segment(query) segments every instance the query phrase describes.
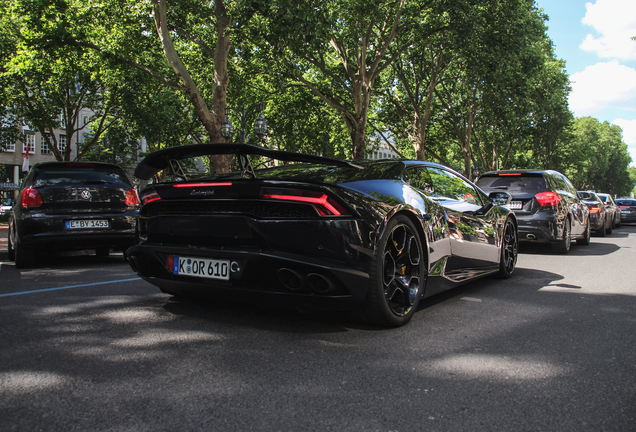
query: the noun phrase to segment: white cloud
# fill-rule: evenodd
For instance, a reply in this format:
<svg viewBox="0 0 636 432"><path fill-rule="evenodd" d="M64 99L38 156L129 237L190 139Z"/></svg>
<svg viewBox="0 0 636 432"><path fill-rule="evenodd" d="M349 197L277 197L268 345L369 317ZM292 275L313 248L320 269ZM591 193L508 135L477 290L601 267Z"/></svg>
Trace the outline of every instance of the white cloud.
<svg viewBox="0 0 636 432"><path fill-rule="evenodd" d="M578 72L570 76L572 91L569 98L569 105L576 117L587 116L598 116L604 108L636 110L636 70L625 65L621 65L615 61L587 66L582 72Z"/></svg>
<svg viewBox="0 0 636 432"><path fill-rule="evenodd" d="M587 13L581 22L595 29L599 36L588 34L580 46L581 49L587 52L595 53L601 58L606 58L626 60L636 60L636 41L631 40L631 37L636 36L636 0L597 0L596 3L586 2Z"/></svg>
<svg viewBox="0 0 636 432"><path fill-rule="evenodd" d="M632 157L632 165L636 164L636 120L616 119L611 123L620 126L623 130L623 141L628 145L629 151Z"/></svg>

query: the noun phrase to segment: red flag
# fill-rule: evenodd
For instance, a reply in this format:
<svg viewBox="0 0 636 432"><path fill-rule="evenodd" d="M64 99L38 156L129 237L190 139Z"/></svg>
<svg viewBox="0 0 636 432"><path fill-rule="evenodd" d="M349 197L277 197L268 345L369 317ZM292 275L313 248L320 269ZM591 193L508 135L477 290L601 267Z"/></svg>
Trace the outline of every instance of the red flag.
<svg viewBox="0 0 636 432"><path fill-rule="evenodd" d="M29 146L27 143L26 147L26 151L23 159L22 170L23 171L29 171Z"/></svg>

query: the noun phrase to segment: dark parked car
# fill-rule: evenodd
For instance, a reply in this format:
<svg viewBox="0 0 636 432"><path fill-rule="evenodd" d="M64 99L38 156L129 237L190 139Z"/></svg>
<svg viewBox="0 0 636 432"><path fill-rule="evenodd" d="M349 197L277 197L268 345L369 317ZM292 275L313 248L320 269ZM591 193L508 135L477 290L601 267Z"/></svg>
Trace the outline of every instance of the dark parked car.
<svg viewBox="0 0 636 432"><path fill-rule="evenodd" d="M111 249L124 250L136 242L135 232L139 206L138 195L123 170L116 165L101 163L67 162L48 162L34 165L24 181L9 220L9 259L14 259L16 267L29 267L36 264L36 252L46 251L94 249L98 255L107 256Z"/></svg>
<svg viewBox="0 0 636 432"><path fill-rule="evenodd" d="M613 230L612 225L613 227L612 218L613 216L600 197L594 191L578 191L577 193L581 199L589 209L590 213L590 225L597 235L604 237L608 234L611 234Z"/></svg>
<svg viewBox="0 0 636 432"><path fill-rule="evenodd" d="M417 161L386 160L354 163L314 156L271 150L243 144L204 144L165 149L150 154L136 168L135 177L148 180L159 171L172 168L174 175L168 174L168 181L152 184L141 192L138 245L131 247L126 254L131 266L142 278L174 296L187 298L208 293L225 294L241 301L258 301L268 299L305 308L351 309L363 321L385 326L400 326L410 321L421 299L483 276L495 274L505 278L512 275L517 261L517 228L514 214L494 201L506 203L510 195L498 192L489 196L464 177L441 165ZM193 178L183 171L188 165L179 160L217 154L235 154L240 164L240 171L224 175L203 174ZM251 164L264 158L305 163L253 169Z"/></svg>
<svg viewBox="0 0 636 432"><path fill-rule="evenodd" d="M611 195L606 193L596 193L601 199L605 205L607 210L611 215L612 224L612 228L621 226L621 213L620 209L615 202Z"/></svg>
<svg viewBox="0 0 636 432"><path fill-rule="evenodd" d="M622 223L636 223L636 199L632 198L620 198L616 200L616 203L619 207L621 211L621 219Z"/></svg>
<svg viewBox="0 0 636 432"><path fill-rule="evenodd" d="M567 253L570 249L572 239L576 239L578 244L587 245L590 241L590 231L589 210L577 195L576 190L567 177L557 171L547 170L508 170L488 172L482 175L477 181L477 185L487 192L505 191L512 195L512 201L508 206L517 216L519 227L519 241L543 242L551 244L554 251L561 253Z"/></svg>

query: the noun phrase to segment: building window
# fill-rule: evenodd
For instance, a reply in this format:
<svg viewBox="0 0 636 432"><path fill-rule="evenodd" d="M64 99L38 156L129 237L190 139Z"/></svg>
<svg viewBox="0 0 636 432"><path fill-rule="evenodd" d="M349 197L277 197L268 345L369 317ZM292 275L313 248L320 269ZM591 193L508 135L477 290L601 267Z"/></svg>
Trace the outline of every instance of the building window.
<svg viewBox="0 0 636 432"><path fill-rule="evenodd" d="M82 117L82 127L86 126L88 124L89 120L89 116L85 115L83 116Z"/></svg>
<svg viewBox="0 0 636 432"><path fill-rule="evenodd" d="M4 151L9 152L15 152L15 143L13 142L6 145Z"/></svg>
<svg viewBox="0 0 636 432"><path fill-rule="evenodd" d="M51 154L51 150L49 148L44 134L41 137L40 144L41 154Z"/></svg>
<svg viewBox="0 0 636 432"><path fill-rule="evenodd" d="M60 150L62 152L64 151L67 143L66 136L61 134L59 135L58 144L57 146L59 151Z"/></svg>
<svg viewBox="0 0 636 432"><path fill-rule="evenodd" d="M27 144L28 146L29 154L34 154L35 152L35 135L33 134L26 134L25 137L25 143L23 143L23 147L22 152L26 154L27 148Z"/></svg>

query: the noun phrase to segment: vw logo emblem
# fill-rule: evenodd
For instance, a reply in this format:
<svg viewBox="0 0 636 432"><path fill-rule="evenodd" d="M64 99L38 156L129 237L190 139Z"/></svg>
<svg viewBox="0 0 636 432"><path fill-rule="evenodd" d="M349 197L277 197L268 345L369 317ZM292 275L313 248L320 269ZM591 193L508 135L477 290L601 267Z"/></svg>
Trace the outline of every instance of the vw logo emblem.
<svg viewBox="0 0 636 432"><path fill-rule="evenodd" d="M85 200L89 200L91 198L91 194L90 191L86 190L82 190L80 194L81 198Z"/></svg>

